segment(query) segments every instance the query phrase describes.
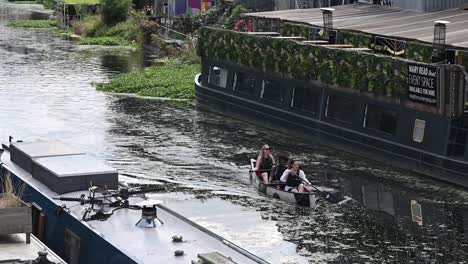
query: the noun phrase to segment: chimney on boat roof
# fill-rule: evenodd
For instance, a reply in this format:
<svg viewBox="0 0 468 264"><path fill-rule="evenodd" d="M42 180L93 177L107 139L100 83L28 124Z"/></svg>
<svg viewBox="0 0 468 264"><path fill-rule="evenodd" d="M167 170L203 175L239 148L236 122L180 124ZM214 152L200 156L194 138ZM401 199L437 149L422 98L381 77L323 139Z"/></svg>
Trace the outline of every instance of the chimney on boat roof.
<svg viewBox="0 0 468 264"><path fill-rule="evenodd" d="M434 22L434 32L433 47L432 62L434 63L438 63L445 62L447 59L445 43L446 39L446 31L447 25L451 22L439 20Z"/></svg>
<svg viewBox="0 0 468 264"><path fill-rule="evenodd" d="M152 228L161 226L164 223L158 218L157 213L157 205L161 203L162 203L162 201L156 200L146 200L144 201L139 203L138 206L140 206L142 211L142 216L140 220L135 224L135 226L145 228Z"/></svg>
<svg viewBox="0 0 468 264"><path fill-rule="evenodd" d="M329 39L329 31L333 29L333 11L335 11L335 9L333 8L320 8L321 12L322 10L323 18L323 22L324 32L323 37L327 39Z"/></svg>

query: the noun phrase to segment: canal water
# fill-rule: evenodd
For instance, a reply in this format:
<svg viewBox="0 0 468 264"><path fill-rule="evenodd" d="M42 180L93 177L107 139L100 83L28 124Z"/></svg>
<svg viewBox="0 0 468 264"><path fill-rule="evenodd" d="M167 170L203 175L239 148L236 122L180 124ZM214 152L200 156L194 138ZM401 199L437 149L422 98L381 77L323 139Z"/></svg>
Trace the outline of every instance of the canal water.
<svg viewBox="0 0 468 264"><path fill-rule="evenodd" d="M0 140L6 141L9 136L27 141L53 139L62 140L109 163L119 170L121 181L133 186L160 186L165 191L149 194L153 199L159 199L178 212L273 263L466 263L468 259L468 192L459 188L420 177L412 173L360 158L354 155L269 130L252 124L196 109L195 104L145 99L97 92L93 84L107 81L118 73L137 70L151 64L153 58L144 52L128 48L88 47L77 46L49 30L28 30L5 27L8 21L27 18L41 8L36 5L17 5L0 0ZM261 196L249 185L248 160L256 156L263 143L268 143L275 153L285 152L302 162L304 170L320 188L339 192L347 200L338 204L332 204L320 199L316 209L298 207ZM422 221L413 221L411 203L421 206Z"/></svg>

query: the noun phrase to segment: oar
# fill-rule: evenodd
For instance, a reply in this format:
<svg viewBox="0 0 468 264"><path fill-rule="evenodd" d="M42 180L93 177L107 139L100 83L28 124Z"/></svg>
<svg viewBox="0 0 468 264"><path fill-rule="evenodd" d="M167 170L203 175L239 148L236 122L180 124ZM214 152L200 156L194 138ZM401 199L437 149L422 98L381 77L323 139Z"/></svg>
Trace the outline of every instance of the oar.
<svg viewBox="0 0 468 264"><path fill-rule="evenodd" d="M272 170L255 170L257 171L253 170L249 170L249 172L257 172L255 171L262 172L269 172Z"/></svg>
<svg viewBox="0 0 468 264"><path fill-rule="evenodd" d="M329 192L324 192L315 187L316 186L310 185L305 185L304 183L304 186L307 189L309 186L313 188L321 194L324 198L325 199L329 200L330 202L334 203L338 202L339 199L333 194ZM303 181L304 182L305 184L305 181Z"/></svg>
<svg viewBox="0 0 468 264"><path fill-rule="evenodd" d="M297 177L303 182L304 186L305 189L310 192L311 191L307 189L306 186L310 186L320 193L323 197L333 203L336 203L339 199L331 193L327 192L324 192L315 187L316 186L311 185L307 185L307 182L305 181L301 178L295 173L293 172L289 172L291 173Z"/></svg>

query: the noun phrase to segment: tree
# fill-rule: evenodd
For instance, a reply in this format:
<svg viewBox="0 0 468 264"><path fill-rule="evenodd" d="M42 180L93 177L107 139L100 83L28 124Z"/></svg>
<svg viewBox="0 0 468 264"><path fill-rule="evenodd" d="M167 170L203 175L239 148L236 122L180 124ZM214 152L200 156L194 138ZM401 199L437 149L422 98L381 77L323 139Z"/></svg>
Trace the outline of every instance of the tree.
<svg viewBox="0 0 468 264"><path fill-rule="evenodd" d="M132 4L132 0L102 0L102 4L101 9L103 21L105 24L111 26L117 24L117 23L125 21L127 18L129 10L130 9Z"/></svg>

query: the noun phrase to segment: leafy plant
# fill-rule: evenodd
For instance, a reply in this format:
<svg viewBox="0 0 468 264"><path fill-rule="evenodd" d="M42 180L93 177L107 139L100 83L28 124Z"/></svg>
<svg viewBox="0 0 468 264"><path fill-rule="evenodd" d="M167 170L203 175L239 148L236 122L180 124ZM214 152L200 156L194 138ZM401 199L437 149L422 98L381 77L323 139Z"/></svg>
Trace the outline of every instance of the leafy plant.
<svg viewBox="0 0 468 264"><path fill-rule="evenodd" d="M129 45L129 43L128 42L117 37L82 37L79 43L81 45L99 45L112 46Z"/></svg>
<svg viewBox="0 0 468 264"><path fill-rule="evenodd" d="M57 28L57 21L55 20L18 20L20 21L16 21L8 23L7 26L11 27L20 28Z"/></svg>
<svg viewBox="0 0 468 264"><path fill-rule="evenodd" d="M127 19L129 10L130 10L132 2L131 0L102 0L101 7L102 18L105 25L111 26L124 21Z"/></svg>
<svg viewBox="0 0 468 264"><path fill-rule="evenodd" d="M193 31L197 30L202 26L212 25L218 22L218 21L223 14L223 9L219 6L215 6L205 11L197 13L191 17L192 21L192 27Z"/></svg>
<svg viewBox="0 0 468 264"><path fill-rule="evenodd" d="M408 59L420 62L425 62L430 63L432 60L432 53L433 49L431 45L416 43L418 42L408 42L407 45L406 54Z"/></svg>
<svg viewBox="0 0 468 264"><path fill-rule="evenodd" d="M129 43L137 42L139 39L139 35L141 35L141 31L138 24L132 22L131 20L127 20L127 21L119 23L113 26L109 27L104 25L100 27L97 31L95 35L97 37L109 37L118 38L124 40Z"/></svg>
<svg viewBox="0 0 468 264"><path fill-rule="evenodd" d="M103 25L102 21L101 16L96 15L94 16L88 16L83 19L83 20L75 22L72 25L73 30L76 34L81 35L87 37L93 37L97 35L97 33Z"/></svg>
<svg viewBox="0 0 468 264"><path fill-rule="evenodd" d="M231 8L227 10L225 15L227 16L226 21L224 25L225 28L230 29L234 29L236 22L240 20L242 18L242 14L247 13L249 10L243 6L242 5L238 5L233 8Z"/></svg>
<svg viewBox="0 0 468 264"><path fill-rule="evenodd" d="M407 75L407 65L408 61L394 57L346 50L332 49L320 46L315 46L262 36L257 36L220 29L202 28L199 33L198 54L203 58L208 58L218 60L225 60L261 71L275 72L299 80L318 80L327 85L360 90L382 95L398 97L406 94L405 86Z"/></svg>
<svg viewBox="0 0 468 264"><path fill-rule="evenodd" d="M36 0L36 3L41 4L46 8L48 9L52 9L54 6L54 1L52 0Z"/></svg>

